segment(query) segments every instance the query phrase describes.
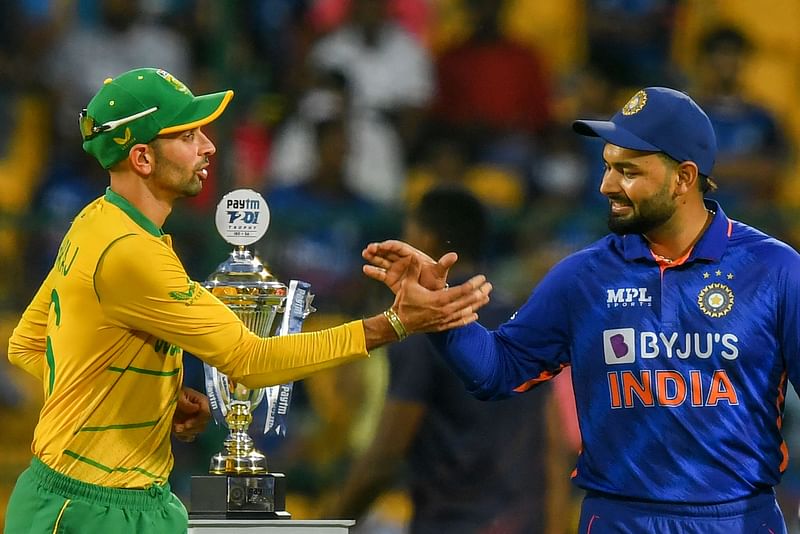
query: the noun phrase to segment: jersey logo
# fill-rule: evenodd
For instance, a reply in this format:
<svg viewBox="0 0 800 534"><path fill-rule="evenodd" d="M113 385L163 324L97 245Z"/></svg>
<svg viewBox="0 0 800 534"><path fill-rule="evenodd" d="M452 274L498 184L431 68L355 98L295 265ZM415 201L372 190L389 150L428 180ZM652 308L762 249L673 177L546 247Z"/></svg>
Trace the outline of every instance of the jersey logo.
<svg viewBox="0 0 800 534"><path fill-rule="evenodd" d="M619 328L603 330L603 348L605 363L609 365L627 364L634 363L638 357L645 360L661 358L685 360L695 358L703 360L720 357L729 361L737 360L739 354L738 337L732 333L710 332L670 332L638 331L632 328Z"/></svg>
<svg viewBox="0 0 800 534"><path fill-rule="evenodd" d="M633 328L622 328L620 329L612 329L603 331L603 339L605 362L610 365L633 363L635 356L635 333Z"/></svg>
<svg viewBox="0 0 800 534"><path fill-rule="evenodd" d="M697 301L698 305L705 315L714 318L723 317L731 311L734 303L734 296L733 292L727 285L720 283L712 283L702 288L698 295Z"/></svg>
<svg viewBox="0 0 800 534"><path fill-rule="evenodd" d="M194 301L198 295L197 290L197 285L195 281L188 280L189 285L187 291L172 291L168 293L170 298L176 301L184 302L188 305Z"/></svg>
<svg viewBox="0 0 800 534"><path fill-rule="evenodd" d="M626 307L652 307L652 296L648 295L648 288L631 288L625 288L607 289L607 308Z"/></svg>

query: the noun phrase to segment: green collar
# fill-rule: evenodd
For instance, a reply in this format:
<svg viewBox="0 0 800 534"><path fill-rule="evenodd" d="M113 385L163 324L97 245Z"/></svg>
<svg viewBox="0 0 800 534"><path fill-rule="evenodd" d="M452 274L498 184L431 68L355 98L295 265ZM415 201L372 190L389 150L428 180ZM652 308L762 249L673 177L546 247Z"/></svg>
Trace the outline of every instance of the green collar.
<svg viewBox="0 0 800 534"><path fill-rule="evenodd" d="M136 223L149 233L156 237L161 237L165 233L158 227L127 200L123 197L107 187L104 197L105 200L121 209L124 212Z"/></svg>

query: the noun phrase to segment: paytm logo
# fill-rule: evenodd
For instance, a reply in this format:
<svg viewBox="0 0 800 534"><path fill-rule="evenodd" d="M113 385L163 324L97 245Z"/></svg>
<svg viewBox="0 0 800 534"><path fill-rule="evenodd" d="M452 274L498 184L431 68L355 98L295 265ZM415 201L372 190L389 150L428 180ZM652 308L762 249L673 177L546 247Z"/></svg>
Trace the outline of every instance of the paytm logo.
<svg viewBox="0 0 800 534"><path fill-rule="evenodd" d="M626 307L633 307L652 306L652 297L648 295L648 288L617 288L617 289L607 289L607 308Z"/></svg>
<svg viewBox="0 0 800 534"><path fill-rule="evenodd" d="M634 362L635 356L635 332L633 328L608 329L603 332L603 340L605 359L606 364L622 364Z"/></svg>

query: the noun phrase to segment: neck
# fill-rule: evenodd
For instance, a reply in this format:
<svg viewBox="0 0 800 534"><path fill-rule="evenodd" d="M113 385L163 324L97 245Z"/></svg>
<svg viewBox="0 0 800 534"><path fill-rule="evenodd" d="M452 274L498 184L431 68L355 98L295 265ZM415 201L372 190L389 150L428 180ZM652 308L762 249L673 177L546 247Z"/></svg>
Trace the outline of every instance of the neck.
<svg viewBox="0 0 800 534"><path fill-rule="evenodd" d="M666 259L673 260L684 256L695 244L701 237L713 218L713 214L707 210L701 199L698 203L676 210L675 214L668 222L656 229L644 235L653 253Z"/></svg>
<svg viewBox="0 0 800 534"><path fill-rule="evenodd" d="M112 190L123 197L129 202L158 227L162 227L166 219L172 210L172 202L161 198L157 198L140 177L136 176L131 177L124 173L112 173L110 184Z"/></svg>

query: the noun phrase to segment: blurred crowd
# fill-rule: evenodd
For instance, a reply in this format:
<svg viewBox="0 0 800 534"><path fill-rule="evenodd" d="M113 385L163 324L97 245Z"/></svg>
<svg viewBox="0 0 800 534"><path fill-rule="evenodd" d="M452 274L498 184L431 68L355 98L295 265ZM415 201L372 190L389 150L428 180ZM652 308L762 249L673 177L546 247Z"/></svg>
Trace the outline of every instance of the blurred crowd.
<svg viewBox="0 0 800 534"><path fill-rule="evenodd" d="M433 185L456 184L469 190L487 206L492 226L479 265L507 300L520 305L540 277L559 259L606 233L607 204L599 193L602 142L574 135L569 128L573 118L610 118L639 87L664 85L688 91L708 113L718 136L719 154L713 178L720 186L715 195L727 213L800 247L800 105L796 104L800 77L800 2L775 0L764 10L745 0L12 0L0 4L0 333L9 331L50 267L62 237L74 214L107 187L107 175L81 148L76 118L105 79L140 65L162 67L200 93L232 88L237 93L227 113L206 130L219 148L202 194L178 205L165 227L192 278L203 281L230 251L216 232L213 220L217 200L230 189L251 188L264 195L272 212L270 229L255 249L277 278L311 281L317 312L305 323L311 330L377 311L391 303L389 292L361 275L360 251L368 241L401 236L405 215ZM314 517L316 502L335 490L376 428L388 381L387 359L378 353L368 361L321 374L296 385L287 437L263 444L275 470L287 473L294 517ZM580 496L566 485L577 446L569 410L561 408L545 450L563 470L556 477L567 508ZM193 445L176 445L175 490L188 499L188 476L205 472L208 458L221 447L222 429L214 429ZM794 460L780 489L786 512L795 512L800 493L800 413L794 395L788 401L785 429ZM395 493L376 504L373 532L401 532L408 512L401 481ZM0 413L40 401L0 358ZM202 367L187 357L186 382L202 388ZM27 448L27 437L8 447ZM8 473L1 483L12 483L17 473Z"/></svg>

